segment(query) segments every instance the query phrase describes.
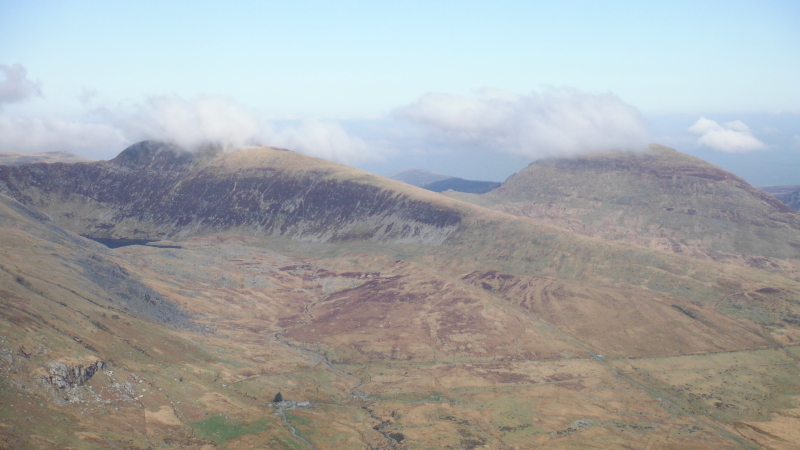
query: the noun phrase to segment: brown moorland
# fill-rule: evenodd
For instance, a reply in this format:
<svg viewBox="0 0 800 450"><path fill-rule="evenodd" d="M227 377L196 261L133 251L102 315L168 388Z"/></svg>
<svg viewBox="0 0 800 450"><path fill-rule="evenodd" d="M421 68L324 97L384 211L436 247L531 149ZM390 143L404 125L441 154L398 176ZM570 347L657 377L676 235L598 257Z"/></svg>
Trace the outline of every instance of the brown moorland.
<svg viewBox="0 0 800 450"><path fill-rule="evenodd" d="M4 196L0 197L2 319L0 323L0 443L8 448L520 448L642 448L795 448L797 423L800 284L780 273L673 254L570 232L538 221L486 209L332 163L275 149L188 154L152 145L108 162L0 167ZM110 250L77 235L170 240ZM134 188L113 191L125 183L140 183ZM279 391L287 402L271 403Z"/></svg>

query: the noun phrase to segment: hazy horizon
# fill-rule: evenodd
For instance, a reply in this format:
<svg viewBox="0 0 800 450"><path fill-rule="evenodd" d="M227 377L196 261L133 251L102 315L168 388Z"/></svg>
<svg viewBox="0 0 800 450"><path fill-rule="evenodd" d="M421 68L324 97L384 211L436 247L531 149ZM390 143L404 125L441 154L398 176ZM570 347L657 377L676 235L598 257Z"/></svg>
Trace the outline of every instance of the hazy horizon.
<svg viewBox="0 0 800 450"><path fill-rule="evenodd" d="M658 5L576 2L506 2L489 6L478 2L389 5L311 2L280 4L241 1L227 5L181 3L93 5L80 1L46 2L0 5L0 151L29 152L63 150L91 158L110 158L132 143L146 138L169 139L189 146L211 139L238 145L257 143L283 147L383 174L405 167L418 167L465 178L501 181L539 157L566 156L610 148L635 150L653 141L716 163L757 185L800 184L800 30L800 5L793 3L717 2Z"/></svg>

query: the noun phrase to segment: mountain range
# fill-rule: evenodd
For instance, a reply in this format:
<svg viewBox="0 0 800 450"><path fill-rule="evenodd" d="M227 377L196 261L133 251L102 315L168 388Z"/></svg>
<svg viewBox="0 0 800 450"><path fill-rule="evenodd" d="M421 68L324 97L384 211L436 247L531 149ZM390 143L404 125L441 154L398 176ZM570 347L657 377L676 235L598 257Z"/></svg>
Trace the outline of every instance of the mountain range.
<svg viewBox="0 0 800 450"><path fill-rule="evenodd" d="M614 153L537 161L487 194L439 193L291 151L262 147L227 153L213 146L190 152L169 143L144 140L108 161L0 166L0 360L0 444L8 448L579 448L792 448L798 440L800 352L800 228L797 212L735 176L703 161L657 145L640 154ZM132 240L141 244L110 249L90 239Z"/></svg>
<svg viewBox="0 0 800 450"><path fill-rule="evenodd" d="M800 210L800 186L791 185L789 186L777 186L761 187L761 189L770 194L787 205L796 210Z"/></svg>
<svg viewBox="0 0 800 450"><path fill-rule="evenodd" d="M436 192L443 192L449 190L460 192L473 193L480 194L485 193L501 185L501 183L488 181L467 180L462 178L436 174L427 170L410 168L399 171L388 175L388 178L393 179Z"/></svg>
<svg viewBox="0 0 800 450"><path fill-rule="evenodd" d="M87 158L81 157L65 151L54 151L35 153L28 153L0 151L0 165L8 165L15 166L43 162L47 163L62 162L68 163L83 162L90 162L95 160Z"/></svg>

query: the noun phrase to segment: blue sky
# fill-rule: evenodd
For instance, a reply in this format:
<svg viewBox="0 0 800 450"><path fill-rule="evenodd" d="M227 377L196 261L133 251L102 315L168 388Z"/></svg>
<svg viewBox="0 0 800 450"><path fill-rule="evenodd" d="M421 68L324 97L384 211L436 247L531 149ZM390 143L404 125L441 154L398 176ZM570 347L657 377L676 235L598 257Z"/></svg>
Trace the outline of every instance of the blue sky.
<svg viewBox="0 0 800 450"><path fill-rule="evenodd" d="M800 3L796 2L464 2L149 2L0 1L0 81L0 150L34 151L62 149L95 157L112 157L133 140L149 137L170 138L189 143L211 137L280 145L383 173L411 165L465 177L501 180L534 159L550 155L570 155L593 146L634 147L644 138L701 156L734 171L755 184L800 184ZM688 131L702 116L711 121Z"/></svg>

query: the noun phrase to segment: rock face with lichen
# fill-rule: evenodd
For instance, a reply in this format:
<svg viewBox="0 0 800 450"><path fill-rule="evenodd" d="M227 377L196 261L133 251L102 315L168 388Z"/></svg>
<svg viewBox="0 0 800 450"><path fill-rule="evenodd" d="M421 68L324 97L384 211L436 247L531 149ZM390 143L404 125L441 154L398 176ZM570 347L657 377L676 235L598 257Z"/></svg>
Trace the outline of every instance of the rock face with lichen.
<svg viewBox="0 0 800 450"><path fill-rule="evenodd" d="M89 359L83 361L63 360L53 361L49 363L46 369L46 373L40 376L40 379L59 389L64 390L74 388L82 385L95 375L98 371L106 368L108 364L98 359Z"/></svg>

